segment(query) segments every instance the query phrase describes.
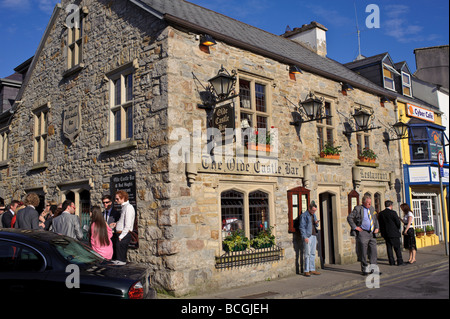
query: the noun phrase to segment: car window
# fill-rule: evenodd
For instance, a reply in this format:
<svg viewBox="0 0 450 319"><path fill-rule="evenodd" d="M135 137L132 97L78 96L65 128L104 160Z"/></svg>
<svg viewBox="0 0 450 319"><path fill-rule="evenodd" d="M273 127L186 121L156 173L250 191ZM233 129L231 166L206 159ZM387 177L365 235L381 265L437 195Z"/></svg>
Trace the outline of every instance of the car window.
<svg viewBox="0 0 450 319"><path fill-rule="evenodd" d="M56 238L50 242L56 249L59 254L66 260L71 263L80 265L87 264L97 263L103 261L103 258L99 255L95 253L85 245L75 240L69 239L71 238L62 237L60 238Z"/></svg>
<svg viewBox="0 0 450 319"><path fill-rule="evenodd" d="M14 271L25 272L37 272L43 270L45 266L45 261L41 254L31 248L14 242L4 241L0 241L0 272L10 272Z"/></svg>

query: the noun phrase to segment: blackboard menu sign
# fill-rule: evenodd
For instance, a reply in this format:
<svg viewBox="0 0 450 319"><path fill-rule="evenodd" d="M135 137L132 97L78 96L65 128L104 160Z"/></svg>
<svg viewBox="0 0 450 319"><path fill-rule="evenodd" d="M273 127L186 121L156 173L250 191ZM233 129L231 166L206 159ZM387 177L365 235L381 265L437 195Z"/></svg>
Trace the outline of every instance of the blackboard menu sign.
<svg viewBox="0 0 450 319"><path fill-rule="evenodd" d="M422 222L428 222L429 220L429 206L427 201L422 201L420 202L422 218Z"/></svg>
<svg viewBox="0 0 450 319"><path fill-rule="evenodd" d="M130 243L129 247L137 249L139 247L138 226L138 218L136 190L136 176L135 172L128 172L130 173L117 174L112 176L110 185L111 195L114 200L115 193L119 190L127 191L129 198L129 202L134 208L136 213L134 225L132 235L132 239ZM121 210L121 206L116 204L115 208L119 211Z"/></svg>

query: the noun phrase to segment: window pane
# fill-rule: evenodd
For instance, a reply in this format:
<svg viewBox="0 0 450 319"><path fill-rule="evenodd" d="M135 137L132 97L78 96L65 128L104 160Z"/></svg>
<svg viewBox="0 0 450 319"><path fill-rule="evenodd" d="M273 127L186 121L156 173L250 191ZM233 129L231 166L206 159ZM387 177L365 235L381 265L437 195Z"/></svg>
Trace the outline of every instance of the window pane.
<svg viewBox="0 0 450 319"><path fill-rule="evenodd" d="M115 125L114 130L114 140L116 141L120 141L121 139L121 113L120 109L114 112L113 111L114 117L114 121Z"/></svg>
<svg viewBox="0 0 450 319"><path fill-rule="evenodd" d="M261 231L269 229L270 224L269 217L268 194L260 191L257 191L249 194L249 212L250 234L250 239L254 238Z"/></svg>
<svg viewBox="0 0 450 319"><path fill-rule="evenodd" d="M265 87L264 85L259 84L255 84L255 90L256 106L256 110L262 112L267 112L266 106Z"/></svg>
<svg viewBox="0 0 450 319"><path fill-rule="evenodd" d="M131 101L133 98L133 76L134 75L130 74L125 77L126 99L126 101Z"/></svg>
<svg viewBox="0 0 450 319"><path fill-rule="evenodd" d="M114 90L115 94L114 101L114 105L120 105L121 103L121 80L120 78L114 81Z"/></svg>
<svg viewBox="0 0 450 319"><path fill-rule="evenodd" d="M333 139L333 131L332 129L328 129L326 130L327 134L327 142L333 143L334 142Z"/></svg>
<svg viewBox="0 0 450 319"><path fill-rule="evenodd" d="M362 142L362 138L361 134L356 134L357 146L357 155L358 157L361 153L363 149Z"/></svg>
<svg viewBox="0 0 450 319"><path fill-rule="evenodd" d="M267 119L268 121L267 117L259 116L257 116L257 128L260 129L267 129Z"/></svg>
<svg viewBox="0 0 450 319"><path fill-rule="evenodd" d="M26 247L20 246L22 245L6 242L0 242L0 269L5 272L18 271L36 272L42 270L45 264L43 259L41 255L34 251Z"/></svg>
<svg viewBox="0 0 450 319"><path fill-rule="evenodd" d="M403 73L402 76L403 82L404 84L408 84L409 86L410 82L410 78L409 75Z"/></svg>
<svg viewBox="0 0 450 319"><path fill-rule="evenodd" d="M386 78L385 79L385 87L388 88L394 89L394 81L392 79Z"/></svg>
<svg viewBox="0 0 450 319"><path fill-rule="evenodd" d="M239 80L239 84L240 102L240 107L250 109L251 107L251 99L250 86L250 82L245 80Z"/></svg>
<svg viewBox="0 0 450 319"><path fill-rule="evenodd" d="M321 127L317 127L317 132L318 142L319 152L323 149L324 145L324 143L323 128Z"/></svg>
<svg viewBox="0 0 450 319"><path fill-rule="evenodd" d="M331 116L331 106L329 102L325 102L325 115L327 116ZM328 125L332 125L332 118L327 118L326 120L326 124Z"/></svg>
<svg viewBox="0 0 450 319"><path fill-rule="evenodd" d="M133 135L133 109L131 105L130 107L126 108L126 138L131 138Z"/></svg>
<svg viewBox="0 0 450 319"><path fill-rule="evenodd" d="M221 194L221 207L222 229L222 237L224 238L229 235L233 231L240 229L244 230L244 195L239 192L231 190L232 191L226 191Z"/></svg>
<svg viewBox="0 0 450 319"><path fill-rule="evenodd" d="M426 143L422 144L413 144L411 145L412 149L412 156L413 160L427 160L429 159L428 150L428 144L424 144Z"/></svg>
<svg viewBox="0 0 450 319"><path fill-rule="evenodd" d="M383 73L385 77L392 78L392 72L387 69L383 68Z"/></svg>
<svg viewBox="0 0 450 319"><path fill-rule="evenodd" d="M411 94L410 88L405 86L403 88L403 94L406 95L410 96Z"/></svg>

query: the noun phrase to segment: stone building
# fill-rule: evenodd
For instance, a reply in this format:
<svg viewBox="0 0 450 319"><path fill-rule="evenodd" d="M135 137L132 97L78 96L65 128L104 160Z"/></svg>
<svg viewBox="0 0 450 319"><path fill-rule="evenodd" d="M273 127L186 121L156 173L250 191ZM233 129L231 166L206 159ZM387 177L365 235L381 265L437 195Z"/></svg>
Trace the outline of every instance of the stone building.
<svg viewBox="0 0 450 319"><path fill-rule="evenodd" d="M383 144L378 122L396 123L395 96L326 56L326 28L318 23L278 36L182 0L144 0L116 1L96 0L64 1L55 8L13 109L14 114L9 125L9 164L0 168L2 195L5 199L17 198L28 192L37 192L44 199L61 201L67 198L75 200L78 214L84 220L90 205L99 204L102 195L123 187L133 194L138 213L137 232L139 240L129 254L129 260L145 264L153 270L152 282L175 295L232 287L300 272L299 255L300 242L293 222L312 199L318 204L321 223L320 254L324 263L347 263L356 261L355 242L345 218L364 193L370 193L377 210L383 209L383 201L397 197L395 186L402 179L398 143ZM223 242L234 226L240 227L247 238L253 239L263 230L272 229L276 244L270 248L249 248L228 259ZM204 101L208 92L208 81L223 67L235 76L235 91L240 95L214 107ZM298 105L309 97L311 93L321 99L325 118L307 122ZM254 151L250 146L257 132L264 134L268 129L274 151ZM222 134L211 137L208 128L217 124L233 129L233 138L225 140L226 156L220 157ZM371 122L365 131L355 125L352 115L359 110L371 116ZM327 143L342 150L338 159L321 158L320 153ZM376 162L367 163L357 157L368 146L378 155ZM217 45L208 47L199 44L205 34L213 37ZM295 67L302 69L300 75L289 71ZM302 38L301 29L308 33Z"/></svg>

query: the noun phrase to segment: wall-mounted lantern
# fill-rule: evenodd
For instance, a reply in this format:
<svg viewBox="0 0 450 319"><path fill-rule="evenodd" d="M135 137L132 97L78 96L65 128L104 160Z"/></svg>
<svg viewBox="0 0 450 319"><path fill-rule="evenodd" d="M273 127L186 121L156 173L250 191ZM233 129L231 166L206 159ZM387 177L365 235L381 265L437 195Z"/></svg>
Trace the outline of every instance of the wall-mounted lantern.
<svg viewBox="0 0 450 319"><path fill-rule="evenodd" d="M298 66L294 65L290 65L289 68L289 73L292 74L303 74L303 72Z"/></svg>
<svg viewBox="0 0 450 319"><path fill-rule="evenodd" d="M367 131L381 128L380 126L376 127L371 127L371 123L370 123L374 116L373 111L371 112L364 110L361 108L357 110L356 109L354 114L352 114L353 119L355 128L345 129L347 130L343 132L346 136L350 137L352 133L363 131L365 132Z"/></svg>
<svg viewBox="0 0 450 319"><path fill-rule="evenodd" d="M409 129L409 127L407 124L400 121L392 125L392 128L395 133L396 137L394 138L387 137L382 141L387 142L397 140L406 139L408 138L407 133ZM389 136L388 132L387 135Z"/></svg>
<svg viewBox="0 0 450 319"><path fill-rule="evenodd" d="M353 91L354 89L351 85L347 83L343 83L342 86L342 94L344 95L348 95L346 94L350 91Z"/></svg>
<svg viewBox="0 0 450 319"><path fill-rule="evenodd" d="M311 91L303 102L299 102L299 106L298 111L300 114L300 119L289 123L292 125L299 126L303 123L314 121L318 121L332 117L330 116L324 116L324 99L316 97Z"/></svg>
<svg viewBox="0 0 450 319"><path fill-rule="evenodd" d="M207 34L204 34L200 36L200 44L208 47L213 46L217 44L215 40L212 36Z"/></svg>

